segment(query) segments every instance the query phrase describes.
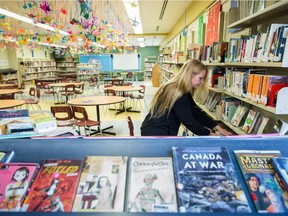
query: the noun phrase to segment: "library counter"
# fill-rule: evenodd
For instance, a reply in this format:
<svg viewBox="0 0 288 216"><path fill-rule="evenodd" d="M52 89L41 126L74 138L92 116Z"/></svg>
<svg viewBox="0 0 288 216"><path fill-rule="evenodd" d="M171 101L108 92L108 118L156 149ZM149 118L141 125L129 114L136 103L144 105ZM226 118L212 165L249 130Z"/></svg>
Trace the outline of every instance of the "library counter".
<svg viewBox="0 0 288 216"><path fill-rule="evenodd" d="M251 207L253 213L232 213L238 215L258 215L250 197L242 175L239 169L233 150L239 149L246 150L280 150L283 157L288 156L288 136L279 137L269 136L265 137L244 138L234 137L229 138L221 137L174 137L170 138L160 137L117 137L107 138L103 137L89 138L30 139L11 139L1 140L0 147L0 151L14 150L15 155L11 162L40 162L45 159L85 159L87 155L104 156L115 156L119 155L131 157L155 157L168 156L172 157L171 147L175 146L182 147L188 146L199 147L213 147L220 146L227 147L236 172ZM71 215L117 215L126 216L131 214L126 212L120 213L110 213L71 213ZM15 215L27 215L26 213L14 212L16 213L0 212L0 216ZM191 213L168 213L171 215L191 215ZM28 215L46 215L48 213L29 213ZM164 213L148 213L151 215L168 215ZM49 213L55 215L67 215L67 213ZM216 213L201 213L201 215L213 215ZM133 213L133 215L147 215L144 213ZM221 215L231 215L231 213L221 213ZM274 215L288 215L277 213Z"/></svg>

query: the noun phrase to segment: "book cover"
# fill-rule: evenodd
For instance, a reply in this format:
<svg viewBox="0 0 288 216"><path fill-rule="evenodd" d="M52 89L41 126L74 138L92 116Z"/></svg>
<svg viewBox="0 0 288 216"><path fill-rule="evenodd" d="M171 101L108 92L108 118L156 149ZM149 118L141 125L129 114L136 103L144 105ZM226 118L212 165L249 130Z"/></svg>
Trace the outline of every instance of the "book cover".
<svg viewBox="0 0 288 216"><path fill-rule="evenodd" d="M13 152L15 151L0 151L0 163L9 163L12 159L13 158L15 153Z"/></svg>
<svg viewBox="0 0 288 216"><path fill-rule="evenodd" d="M206 212L227 212L244 213L251 212L247 199L235 173L234 167L229 156L228 150L224 147L173 147L172 150L173 154L174 170L177 188L178 198L179 212L191 212L195 213Z"/></svg>
<svg viewBox="0 0 288 216"><path fill-rule="evenodd" d="M176 194L175 183L174 179L172 157L135 157L129 159L129 170L128 177L129 175L128 188L128 193L126 206L128 212L177 212L177 207Z"/></svg>
<svg viewBox="0 0 288 216"><path fill-rule="evenodd" d="M246 113L248 109L248 108L242 105L239 105L236 110L234 115L233 116L231 120L231 124L237 127L240 125L242 119Z"/></svg>
<svg viewBox="0 0 288 216"><path fill-rule="evenodd" d="M28 195L22 207L21 211L34 212L71 212L73 203L81 173L83 164L83 160L48 159L43 161L37 174L35 180L32 185Z"/></svg>
<svg viewBox="0 0 288 216"><path fill-rule="evenodd" d="M234 153L244 178L252 199L255 205L256 210L259 212L277 213L286 211L286 209L281 198L281 191L274 179L274 171L271 158L277 158L281 157L280 151L276 150L275 151L271 150L267 151L263 150L235 150Z"/></svg>
<svg viewBox="0 0 288 216"><path fill-rule="evenodd" d="M288 159L287 157L284 157L280 158L272 158L272 161L273 167L275 171L275 177L277 181L278 184L283 191L284 194L286 195L284 200L287 200L288 196ZM288 207L288 204L285 206Z"/></svg>
<svg viewBox="0 0 288 216"><path fill-rule="evenodd" d="M245 132L247 135L250 131L251 132L252 127L253 123L254 122L255 122L259 114L260 113L252 109L250 109L246 118L244 124L242 128Z"/></svg>
<svg viewBox="0 0 288 216"><path fill-rule="evenodd" d="M4 163L0 165L0 175L1 179L0 186L0 211L20 211L22 203L28 191L28 189L36 173L38 168L38 164L34 163Z"/></svg>
<svg viewBox="0 0 288 216"><path fill-rule="evenodd" d="M127 162L128 158L125 156L87 156L84 165L73 206L73 211L82 212L95 212L100 211L119 212L123 212L124 208L124 199L126 180Z"/></svg>

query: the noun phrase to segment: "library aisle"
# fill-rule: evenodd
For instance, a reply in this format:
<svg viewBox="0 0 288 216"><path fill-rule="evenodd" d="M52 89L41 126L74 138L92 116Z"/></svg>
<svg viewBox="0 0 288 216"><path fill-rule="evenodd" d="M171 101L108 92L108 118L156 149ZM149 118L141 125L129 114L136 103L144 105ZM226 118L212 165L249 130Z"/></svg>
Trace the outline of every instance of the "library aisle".
<svg viewBox="0 0 288 216"><path fill-rule="evenodd" d="M101 123L102 128L112 125L115 126L110 130L116 133L116 136L129 136L129 131L126 117L129 115L133 121L134 127L134 136L140 136L140 128L141 124L148 112L148 110L145 105L143 100L140 100L141 106L137 103L137 110L141 109L141 113L133 112L125 112L115 115L115 111L107 109L107 106L100 106L101 119L102 125ZM157 91L158 87L153 87L150 79L145 81L136 81L132 84L135 86L146 85L145 97L145 101L148 107L153 96L156 91ZM104 95L103 84L99 85L99 89L96 87L90 87L87 82L85 84L84 91L84 95L78 96L77 97L95 96ZM40 107L44 110L50 110L50 106L55 106L54 101L53 95L40 95ZM93 120L96 119L96 112L94 106L87 106L84 108L88 111L89 118ZM27 86L25 89L24 97L28 97L28 93L30 86ZM131 99L126 100L127 105L130 105ZM84 134L83 128L81 128L81 134ZM66 105L64 104L59 104L57 106ZM26 108L24 104L21 108ZM105 133L103 136L107 136Z"/></svg>

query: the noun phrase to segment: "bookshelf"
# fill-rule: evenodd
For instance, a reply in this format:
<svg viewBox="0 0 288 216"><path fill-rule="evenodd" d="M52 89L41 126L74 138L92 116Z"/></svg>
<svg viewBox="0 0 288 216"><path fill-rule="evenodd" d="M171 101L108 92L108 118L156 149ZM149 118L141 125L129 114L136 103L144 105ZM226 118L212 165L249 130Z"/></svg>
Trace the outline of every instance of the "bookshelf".
<svg viewBox="0 0 288 216"><path fill-rule="evenodd" d="M94 64L80 63L82 64L77 64L77 76L79 81L87 81L91 78L96 76L98 79L99 80L100 80L99 73L99 64Z"/></svg>
<svg viewBox="0 0 288 216"><path fill-rule="evenodd" d="M152 79L152 70L154 66L157 62L158 60L158 56L145 56L144 59L145 75L145 77L150 79L151 77Z"/></svg>
<svg viewBox="0 0 288 216"><path fill-rule="evenodd" d="M71 76L77 77L76 72L77 71L76 64L78 63L78 59L77 58L69 57L63 57L65 58L55 59L56 63L56 71L58 75L63 76L67 76L65 75Z"/></svg>
<svg viewBox="0 0 288 216"><path fill-rule="evenodd" d="M243 149L252 150L280 150L283 156L288 156L287 137L276 137L270 136L268 137L254 137L249 138L233 137L229 138L223 137L197 137L159 138L155 137L145 138L141 137L105 138L104 137L83 139L84 138L74 138L76 139L63 138L53 139L54 145L51 145L51 139L7 139L1 141L0 151L5 151L12 150L16 153L13 162L34 162L39 163L45 159L83 159L87 156L93 155L98 156L128 156L128 158L135 157L172 157L171 147L176 146L180 147L191 146L192 141L194 146L200 148L204 146L208 147L219 146L227 147L238 178L251 207L253 213L233 213L233 215L245 216L258 215L251 199L243 177L238 166L236 159L233 154L233 150L239 150ZM127 212L119 213L104 212L88 213L80 213L84 216L97 215L116 215L127 216L132 214ZM0 212L0 216L21 215L42 215L45 213L5 212ZM177 215L191 215L191 213L168 213L172 216ZM69 213L64 213L58 212L52 214L59 216L69 215ZM216 214L207 212L200 215L214 215ZM148 213L151 215L163 215L163 213ZM133 213L134 215L147 215L144 213ZM277 213L274 215L286 215ZM71 213L71 215L76 214L78 213Z"/></svg>
<svg viewBox="0 0 288 216"><path fill-rule="evenodd" d="M11 69L0 69L0 83L3 83L12 82L18 85L18 77L17 70Z"/></svg>
<svg viewBox="0 0 288 216"><path fill-rule="evenodd" d="M56 68L56 64L54 60L33 59L23 59L19 58L18 61L18 66L21 79L21 83L22 82L34 83L34 80L39 78L43 78L54 77L55 75Z"/></svg>

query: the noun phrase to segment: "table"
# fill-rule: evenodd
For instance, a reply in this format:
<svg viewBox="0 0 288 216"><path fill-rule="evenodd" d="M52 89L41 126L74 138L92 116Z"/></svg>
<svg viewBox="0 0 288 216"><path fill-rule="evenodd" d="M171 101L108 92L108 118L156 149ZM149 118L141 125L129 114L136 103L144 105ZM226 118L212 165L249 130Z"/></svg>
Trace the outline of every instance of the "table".
<svg viewBox="0 0 288 216"><path fill-rule="evenodd" d="M19 100L7 99L3 99L5 100L1 100L0 107L0 109L12 108L18 106L20 106L26 103L25 102L24 100Z"/></svg>
<svg viewBox="0 0 288 216"><path fill-rule="evenodd" d="M4 88L2 89L4 89L8 87L9 89L9 87L13 87L17 84L11 84L13 83L9 84L0 84L0 89Z"/></svg>
<svg viewBox="0 0 288 216"><path fill-rule="evenodd" d="M125 100L125 98L124 97L114 96L94 96L90 97L85 97L72 99L67 102L69 105L74 106L96 106L96 111L97 121L101 122L100 117L100 111L99 106L102 105L107 105L124 102ZM110 126L103 129L97 130L93 133L91 134L104 133L114 135L116 135L116 133L105 131L108 129L113 128L113 126ZM100 127L101 129L101 125L100 123Z"/></svg>
<svg viewBox="0 0 288 216"><path fill-rule="evenodd" d="M68 85L73 85L78 86L82 84L81 82L68 82L70 83L66 82L62 82L58 83L51 83L47 85L48 87L59 88L63 88ZM59 99L59 94L58 96L59 91L57 91L57 102L54 104L60 104Z"/></svg>
<svg viewBox="0 0 288 216"><path fill-rule="evenodd" d="M0 95L11 94L13 94L19 92L19 89L0 89Z"/></svg>
<svg viewBox="0 0 288 216"><path fill-rule="evenodd" d="M113 86L111 87L106 87L105 89L115 90L113 91L117 92L121 92L123 97L125 96L125 92L136 91L143 90L143 88L142 87L130 86ZM125 109L123 106L123 109L118 112L117 114L125 111L130 112L135 112L140 113L140 111L134 110L132 110L132 107L129 107Z"/></svg>

